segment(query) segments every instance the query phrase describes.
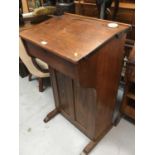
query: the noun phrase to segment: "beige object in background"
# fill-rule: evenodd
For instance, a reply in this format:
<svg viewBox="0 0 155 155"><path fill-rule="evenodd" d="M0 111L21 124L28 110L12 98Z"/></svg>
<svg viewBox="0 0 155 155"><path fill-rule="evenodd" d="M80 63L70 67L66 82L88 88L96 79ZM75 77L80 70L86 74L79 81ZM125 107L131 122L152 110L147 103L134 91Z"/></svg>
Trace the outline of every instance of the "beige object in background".
<svg viewBox="0 0 155 155"><path fill-rule="evenodd" d="M51 6L47 6L45 7L40 7L33 10L35 11L31 12L24 13L22 14L24 19L25 20L31 20L37 18L41 18L43 16L53 15L56 10L56 7Z"/></svg>
<svg viewBox="0 0 155 155"><path fill-rule="evenodd" d="M19 55L21 59L31 74L39 78L39 91L43 91L43 89L41 85L43 85L43 78L49 77L49 73L45 73L38 69L34 64L31 57L28 55L26 50L20 37L19 40ZM48 65L46 63L39 59L36 59L36 61L41 68L45 70L49 69L48 68Z"/></svg>
<svg viewBox="0 0 155 155"><path fill-rule="evenodd" d="M36 16L46 15L50 15L54 13L56 11L56 7L52 6L47 6L45 7L41 7L34 9L33 15Z"/></svg>

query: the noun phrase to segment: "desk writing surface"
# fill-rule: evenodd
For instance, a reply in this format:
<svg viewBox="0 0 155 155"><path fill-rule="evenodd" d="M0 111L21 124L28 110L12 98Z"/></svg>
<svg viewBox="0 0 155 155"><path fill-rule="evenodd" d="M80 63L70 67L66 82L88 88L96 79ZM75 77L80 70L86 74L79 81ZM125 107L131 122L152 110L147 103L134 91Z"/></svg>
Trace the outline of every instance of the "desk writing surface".
<svg viewBox="0 0 155 155"><path fill-rule="evenodd" d="M55 53L57 55L65 59L74 63L76 63L80 60L88 55L100 46L106 42L115 35L122 32L122 31L126 31L129 27L129 25L125 24L119 23L117 28L110 28L106 25L111 21L93 19L76 15L67 14L58 17L54 17L40 24L39 24L33 28L22 32L20 34L21 37L34 43L39 46L43 47L45 49L49 52ZM45 45L41 44L42 40L48 43Z"/></svg>

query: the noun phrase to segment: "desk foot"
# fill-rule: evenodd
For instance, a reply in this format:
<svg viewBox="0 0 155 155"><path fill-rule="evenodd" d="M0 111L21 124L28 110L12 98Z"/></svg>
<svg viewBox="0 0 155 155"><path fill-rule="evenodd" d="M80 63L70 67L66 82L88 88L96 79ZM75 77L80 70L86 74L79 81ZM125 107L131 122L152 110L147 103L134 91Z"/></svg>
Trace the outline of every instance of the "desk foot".
<svg viewBox="0 0 155 155"><path fill-rule="evenodd" d="M59 113L58 109L54 109L54 110L47 114L47 115L44 120L45 124L46 123L49 121Z"/></svg>
<svg viewBox="0 0 155 155"><path fill-rule="evenodd" d="M100 140L95 140L97 141L90 141L84 149L82 153L79 155L88 155L91 151L97 144L99 141Z"/></svg>
<svg viewBox="0 0 155 155"><path fill-rule="evenodd" d="M79 155L88 155L92 150L99 142L106 134L112 127L112 125L110 125L97 139L93 140L90 141L83 150L81 154Z"/></svg>
<svg viewBox="0 0 155 155"><path fill-rule="evenodd" d="M88 155L84 152L83 152L79 155Z"/></svg>

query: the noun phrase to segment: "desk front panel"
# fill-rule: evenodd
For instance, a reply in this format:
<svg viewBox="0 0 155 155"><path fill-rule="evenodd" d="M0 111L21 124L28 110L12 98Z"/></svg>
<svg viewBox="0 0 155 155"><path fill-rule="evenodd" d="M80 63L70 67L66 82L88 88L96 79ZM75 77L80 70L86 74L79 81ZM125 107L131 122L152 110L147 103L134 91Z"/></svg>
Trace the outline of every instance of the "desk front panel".
<svg viewBox="0 0 155 155"><path fill-rule="evenodd" d="M49 52L46 50L38 46L33 43L29 42L31 41L23 40L23 42L25 46L27 51L30 56L38 58L46 62L46 63L62 73L74 79L77 79L77 70L76 65L68 61L67 61L60 57L56 55L51 52Z"/></svg>

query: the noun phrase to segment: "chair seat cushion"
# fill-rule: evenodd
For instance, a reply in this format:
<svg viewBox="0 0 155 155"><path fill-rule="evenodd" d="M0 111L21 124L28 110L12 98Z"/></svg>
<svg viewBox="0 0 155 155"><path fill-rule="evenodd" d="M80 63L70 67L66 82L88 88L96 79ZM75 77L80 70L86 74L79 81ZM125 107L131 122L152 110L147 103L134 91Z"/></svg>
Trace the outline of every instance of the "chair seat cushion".
<svg viewBox="0 0 155 155"><path fill-rule="evenodd" d="M46 63L38 58L36 58L36 61L39 66L43 69L48 70L48 66L47 63Z"/></svg>

